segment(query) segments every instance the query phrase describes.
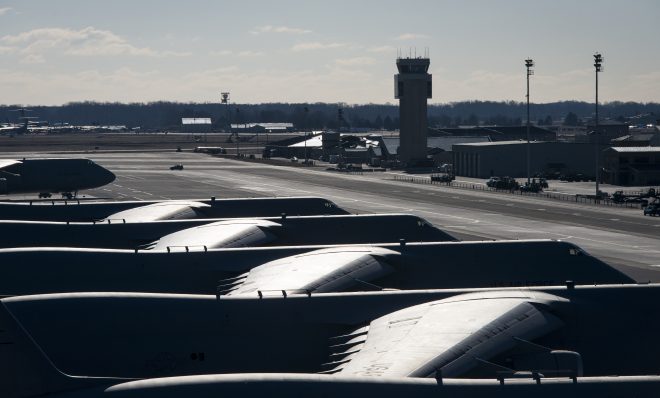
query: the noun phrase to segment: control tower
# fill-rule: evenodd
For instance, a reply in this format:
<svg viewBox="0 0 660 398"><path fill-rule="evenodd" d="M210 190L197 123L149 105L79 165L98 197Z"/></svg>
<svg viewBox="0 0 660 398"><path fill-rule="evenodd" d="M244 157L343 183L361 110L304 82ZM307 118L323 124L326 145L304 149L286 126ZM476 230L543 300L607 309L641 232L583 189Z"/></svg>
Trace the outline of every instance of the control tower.
<svg viewBox="0 0 660 398"><path fill-rule="evenodd" d="M395 88L395 98L400 100L400 144L398 153L400 161L412 165L427 158L427 99L432 97L432 75L428 74L430 58L416 58L398 58L396 62L399 73L394 76Z"/></svg>

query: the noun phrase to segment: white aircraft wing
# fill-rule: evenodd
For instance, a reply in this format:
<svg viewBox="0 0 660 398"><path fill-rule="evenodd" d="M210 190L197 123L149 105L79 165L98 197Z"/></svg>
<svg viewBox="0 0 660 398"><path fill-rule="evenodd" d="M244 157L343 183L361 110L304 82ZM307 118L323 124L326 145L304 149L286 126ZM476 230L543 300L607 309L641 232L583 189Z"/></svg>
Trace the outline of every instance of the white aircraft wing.
<svg viewBox="0 0 660 398"><path fill-rule="evenodd" d="M0 159L0 170L5 169L3 168L9 167L13 165L20 164L22 163L22 161L9 159Z"/></svg>
<svg viewBox="0 0 660 398"><path fill-rule="evenodd" d="M374 247L356 247L352 246L318 250L298 255L282 258L256 267L249 271L242 281L232 283L227 295L252 294L257 291L265 292L286 290L292 292L328 292L341 291L357 285L363 285L368 282L393 272L393 268L387 263L385 256L398 256L399 253L386 249Z"/></svg>
<svg viewBox="0 0 660 398"><path fill-rule="evenodd" d="M560 327L563 323L537 303L550 304L567 300L543 293L533 292L500 291L493 293L466 294L403 309L376 319L369 324L367 335L358 335L346 343L336 345L349 355L342 357L342 353L334 353L336 367L330 373L338 372L343 375L393 377L430 377L440 370L443 377L458 377L479 365L482 360L488 360L516 346L520 339L529 340L540 337Z"/></svg>
<svg viewBox="0 0 660 398"><path fill-rule="evenodd" d="M125 222L146 222L162 220L189 219L198 217L195 210L205 207L211 206L201 202L189 201L172 201L167 202L156 203L144 206L137 207L115 213L105 218L115 220L125 220Z"/></svg>
<svg viewBox="0 0 660 398"><path fill-rule="evenodd" d="M280 227L280 224L265 220L239 220L231 220L215 222L186 229L172 233L161 238L153 245L149 247L150 249L161 250L194 246L206 246L206 248L224 248L258 246L267 244L277 238L269 229Z"/></svg>

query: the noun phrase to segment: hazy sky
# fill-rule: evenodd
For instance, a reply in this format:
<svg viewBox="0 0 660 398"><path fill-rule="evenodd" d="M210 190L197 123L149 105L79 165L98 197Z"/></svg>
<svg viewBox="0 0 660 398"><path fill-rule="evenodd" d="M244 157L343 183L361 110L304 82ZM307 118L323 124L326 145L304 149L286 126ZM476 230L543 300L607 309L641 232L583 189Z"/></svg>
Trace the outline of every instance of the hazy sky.
<svg viewBox="0 0 660 398"><path fill-rule="evenodd" d="M525 100L525 57L532 57L537 64L531 84L533 103L572 99L594 101L593 52L600 51L605 59L605 70L600 76L600 100L660 102L660 0L599 1L577 0L401 1L312 1L193 1L116 1L12 1L0 0L0 104L55 104L84 100L138 102L162 100L193 101L219 101L220 91L230 91L232 101L243 103L274 102L297 102L396 103L393 97L393 77L397 52L423 54L426 47L430 52L434 89L432 102L439 103L467 100Z"/></svg>

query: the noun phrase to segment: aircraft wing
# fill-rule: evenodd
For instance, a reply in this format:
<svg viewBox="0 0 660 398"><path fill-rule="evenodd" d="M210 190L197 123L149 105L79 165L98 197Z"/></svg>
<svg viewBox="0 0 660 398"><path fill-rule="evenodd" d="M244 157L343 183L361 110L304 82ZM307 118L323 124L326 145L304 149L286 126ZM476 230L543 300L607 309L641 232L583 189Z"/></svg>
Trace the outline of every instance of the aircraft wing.
<svg viewBox="0 0 660 398"><path fill-rule="evenodd" d="M269 291L310 292L326 292L343 291L353 286L368 284L368 282L393 272L393 268L388 263L386 257L399 256L399 253L386 249L374 247L351 247L323 249L275 260L254 268L242 277L228 284L227 295L253 294L257 291L265 292Z"/></svg>
<svg viewBox="0 0 660 398"><path fill-rule="evenodd" d="M187 219L197 218L197 214L196 210L205 207L210 207L210 205L201 202L189 201L169 201L171 202L156 203L144 206L137 207L115 213L105 218L115 220L125 220L125 222L146 222L162 220Z"/></svg>
<svg viewBox="0 0 660 398"><path fill-rule="evenodd" d="M13 165L20 164L22 163L22 161L9 159L1 159L0 162L0 170L5 169L3 168L9 167Z"/></svg>
<svg viewBox="0 0 660 398"><path fill-rule="evenodd" d="M276 239L276 237L270 230L281 226L280 224L265 220L239 220L234 220L220 221L181 230L165 236L160 239L153 245L149 247L150 249L161 250L178 247L179 248L191 246L205 246L208 248L225 248L255 246L263 245Z"/></svg>
<svg viewBox="0 0 660 398"><path fill-rule="evenodd" d="M442 300L409 307L376 319L368 325L366 334L356 333L345 343L336 345L337 352L330 357L336 367L327 372L345 375L387 377L428 377L434 375L439 368L443 377L458 377L498 355L515 347L520 341L538 338L560 327L562 322L548 311L544 306L567 300L549 294L534 292L501 291L493 293L465 294Z"/></svg>

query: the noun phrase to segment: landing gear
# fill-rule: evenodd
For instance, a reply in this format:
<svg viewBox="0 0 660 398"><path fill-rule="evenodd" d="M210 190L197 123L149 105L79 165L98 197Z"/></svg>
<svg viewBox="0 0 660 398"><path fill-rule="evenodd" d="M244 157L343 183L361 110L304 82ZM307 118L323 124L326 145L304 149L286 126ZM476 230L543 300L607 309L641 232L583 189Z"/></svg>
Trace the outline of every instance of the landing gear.
<svg viewBox="0 0 660 398"><path fill-rule="evenodd" d="M51 193L45 192L43 193L39 193L38 197L41 198L51 198Z"/></svg>
<svg viewBox="0 0 660 398"><path fill-rule="evenodd" d="M73 191L75 192L61 192L62 198L65 198L69 200L73 199L77 197L77 191Z"/></svg>

